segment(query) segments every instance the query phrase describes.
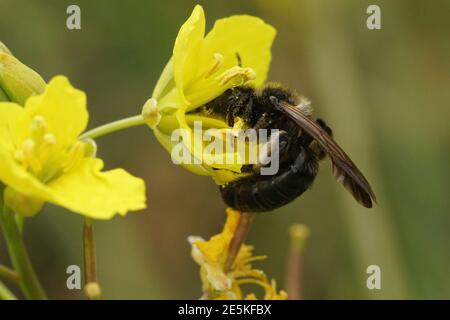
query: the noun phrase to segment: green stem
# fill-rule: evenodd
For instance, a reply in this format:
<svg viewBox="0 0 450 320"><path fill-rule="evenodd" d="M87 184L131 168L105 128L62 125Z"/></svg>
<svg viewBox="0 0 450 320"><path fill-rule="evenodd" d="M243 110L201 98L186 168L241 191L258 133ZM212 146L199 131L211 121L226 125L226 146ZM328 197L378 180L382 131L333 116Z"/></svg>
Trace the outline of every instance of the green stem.
<svg viewBox="0 0 450 320"><path fill-rule="evenodd" d="M17 300L17 299L13 293L1 282L0 283L0 300Z"/></svg>
<svg viewBox="0 0 450 320"><path fill-rule="evenodd" d="M85 293L89 299L100 299L101 295L101 289L99 284L97 280L97 268L96 255L94 234L92 222L90 218L85 218L84 221L83 237L84 257L85 284Z"/></svg>
<svg viewBox="0 0 450 320"><path fill-rule="evenodd" d="M25 247L23 239L15 220L14 213L3 204L3 199L0 197L0 223L7 245L8 250L11 258L12 264L19 276L20 280L20 286L26 298L29 299L41 300L46 299L46 295L36 275Z"/></svg>
<svg viewBox="0 0 450 320"><path fill-rule="evenodd" d="M13 270L3 265L0 265L0 278L6 279L14 283L19 283L19 277L17 273Z"/></svg>
<svg viewBox="0 0 450 320"><path fill-rule="evenodd" d="M240 249L246 238L253 220L256 214L252 212L240 212L239 221L228 249L228 255L226 261L224 265L224 270L227 274L231 269Z"/></svg>
<svg viewBox="0 0 450 320"><path fill-rule="evenodd" d="M98 127L88 131L81 135L79 139L85 139L89 138L94 139L108 134L113 132L122 130L128 128L142 125L146 124L141 114L134 116L115 121Z"/></svg>
<svg viewBox="0 0 450 320"><path fill-rule="evenodd" d="M84 255L85 279L86 284L92 282L97 282L97 268L95 246L94 233L93 229L92 222L89 218L85 218L84 221L83 239Z"/></svg>

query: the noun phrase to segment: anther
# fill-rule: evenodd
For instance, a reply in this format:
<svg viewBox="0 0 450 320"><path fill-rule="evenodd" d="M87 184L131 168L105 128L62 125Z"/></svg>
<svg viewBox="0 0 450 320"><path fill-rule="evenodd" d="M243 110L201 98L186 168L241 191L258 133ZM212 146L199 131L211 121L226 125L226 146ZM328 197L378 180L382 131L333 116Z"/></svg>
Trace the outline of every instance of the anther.
<svg viewBox="0 0 450 320"><path fill-rule="evenodd" d="M33 121L32 125L34 125L44 127L46 126L45 118L43 116L39 115L35 115L33 118L32 123Z"/></svg>
<svg viewBox="0 0 450 320"><path fill-rule="evenodd" d="M51 133L45 133L43 137L40 145L38 155L39 153L39 159L40 159L42 163L46 163L50 155L54 145L56 144L56 137Z"/></svg>
<svg viewBox="0 0 450 320"><path fill-rule="evenodd" d="M51 146L56 144L56 136L55 138L54 134L50 133L46 133L43 138L44 143Z"/></svg>
<svg viewBox="0 0 450 320"><path fill-rule="evenodd" d="M41 163L38 158L37 158L35 153L36 149L36 145L34 141L29 138L24 141L22 145L21 152L16 153L16 157L19 155L22 159L22 163L26 168L30 168L32 172L37 173L42 169L42 167Z"/></svg>
<svg viewBox="0 0 450 320"><path fill-rule="evenodd" d="M36 140L36 141L40 141L43 137L47 131L47 126L44 117L40 116L41 115L37 115L33 117L31 124L31 128L32 138Z"/></svg>
<svg viewBox="0 0 450 320"><path fill-rule="evenodd" d="M249 81L256 79L256 72L251 68L245 67L247 68L243 68L235 66L225 71L216 78L221 86L224 86L233 81L232 86L239 86L244 84Z"/></svg>

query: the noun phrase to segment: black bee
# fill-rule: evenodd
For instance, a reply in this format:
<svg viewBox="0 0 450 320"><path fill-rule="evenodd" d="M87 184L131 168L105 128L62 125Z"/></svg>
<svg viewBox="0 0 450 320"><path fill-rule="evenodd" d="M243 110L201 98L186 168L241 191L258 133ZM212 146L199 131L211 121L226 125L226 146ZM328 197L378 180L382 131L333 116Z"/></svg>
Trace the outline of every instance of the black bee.
<svg viewBox="0 0 450 320"><path fill-rule="evenodd" d="M326 155L330 156L334 175L353 196L357 202L370 209L375 196L369 184L363 175L353 162L332 138L332 131L322 119L314 121L311 116L312 111L308 102L289 89L274 84L270 84L261 90L257 90L249 86L240 86L229 89L222 95L205 105L201 111L210 115L213 114L224 119L231 128L237 119L243 120L247 126L256 129L279 129L279 171L274 175L260 175L257 171L258 165L249 165L243 166L242 171L251 174L221 186L220 191L224 201L227 205L241 212L260 212L269 211L284 206L299 196L306 190L311 187L318 171L318 164Z"/></svg>

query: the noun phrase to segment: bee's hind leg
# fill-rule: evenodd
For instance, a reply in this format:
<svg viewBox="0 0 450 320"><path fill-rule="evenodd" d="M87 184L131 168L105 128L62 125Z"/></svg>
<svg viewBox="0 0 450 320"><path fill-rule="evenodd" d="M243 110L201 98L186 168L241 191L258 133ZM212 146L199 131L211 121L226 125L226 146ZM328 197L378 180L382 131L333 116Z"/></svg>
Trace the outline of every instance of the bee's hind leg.
<svg viewBox="0 0 450 320"><path fill-rule="evenodd" d="M333 135L332 129L327 125L325 121L319 118L316 121L322 129L324 129L328 134L329 135L332 137Z"/></svg>
<svg viewBox="0 0 450 320"><path fill-rule="evenodd" d="M290 143L290 138L286 131L282 130L278 130L270 136L270 138L262 148L260 148L258 158L258 164L254 165L252 169L256 172L259 172L261 167L268 166L273 159L274 156L278 156L277 157L276 161L279 161L281 157L285 152L288 148Z"/></svg>
<svg viewBox="0 0 450 320"><path fill-rule="evenodd" d="M291 174L299 174L299 172L302 176L309 177L313 177L317 174L318 168L318 163L317 158L313 156L304 149L306 148L301 147L296 159L292 165L291 164L290 170Z"/></svg>

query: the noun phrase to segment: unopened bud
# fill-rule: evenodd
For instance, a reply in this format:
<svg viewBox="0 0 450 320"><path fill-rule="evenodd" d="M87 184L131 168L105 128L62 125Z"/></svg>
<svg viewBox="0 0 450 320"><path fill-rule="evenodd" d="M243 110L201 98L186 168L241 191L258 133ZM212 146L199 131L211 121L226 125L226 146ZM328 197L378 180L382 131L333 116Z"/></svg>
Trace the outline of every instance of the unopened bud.
<svg viewBox="0 0 450 320"><path fill-rule="evenodd" d="M44 91L46 84L40 75L30 68L23 64L17 59L11 55L0 45L0 88L4 95L8 96L8 100L15 102L21 105L24 105L26 100L31 96L40 94ZM3 95L0 92L0 97Z"/></svg>
<svg viewBox="0 0 450 320"><path fill-rule="evenodd" d="M310 230L309 229L306 225L300 224L293 224L289 229L289 235L290 233L292 247L297 250L303 250L306 241L310 234Z"/></svg>
<svg viewBox="0 0 450 320"><path fill-rule="evenodd" d="M85 285L84 290L87 297L92 300L96 299L100 299L101 295L101 290L100 285L96 282L90 282Z"/></svg>

